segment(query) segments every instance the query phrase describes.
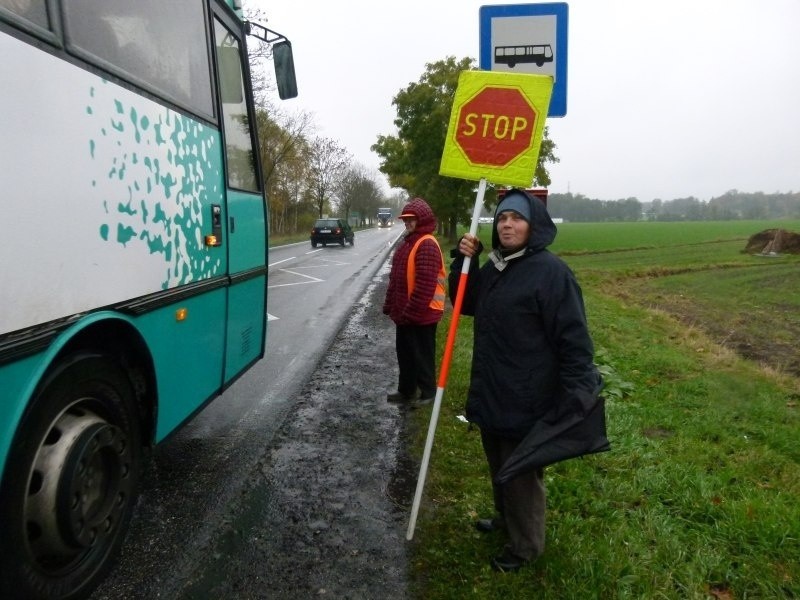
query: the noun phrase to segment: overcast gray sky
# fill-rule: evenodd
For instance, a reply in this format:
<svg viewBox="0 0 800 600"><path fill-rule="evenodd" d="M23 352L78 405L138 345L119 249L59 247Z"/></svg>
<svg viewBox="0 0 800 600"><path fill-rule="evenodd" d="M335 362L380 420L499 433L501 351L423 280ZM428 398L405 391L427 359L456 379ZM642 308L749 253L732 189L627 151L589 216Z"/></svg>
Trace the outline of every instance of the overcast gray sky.
<svg viewBox="0 0 800 600"><path fill-rule="evenodd" d="M561 163L551 166L551 193L570 192L607 200L635 197L642 201L693 196L704 201L733 189L745 192L800 192L800 0L571 0L569 5L567 116L546 120ZM515 3L465 0L405 0L401 2L306 0L245 0L245 6L261 7L268 19L267 25L290 38L293 45L300 97L284 102L284 109L312 112L320 135L338 140L362 165L377 170L380 159L369 150L379 135L395 134L393 96L423 75L426 64L451 56L480 58L479 7Z"/></svg>

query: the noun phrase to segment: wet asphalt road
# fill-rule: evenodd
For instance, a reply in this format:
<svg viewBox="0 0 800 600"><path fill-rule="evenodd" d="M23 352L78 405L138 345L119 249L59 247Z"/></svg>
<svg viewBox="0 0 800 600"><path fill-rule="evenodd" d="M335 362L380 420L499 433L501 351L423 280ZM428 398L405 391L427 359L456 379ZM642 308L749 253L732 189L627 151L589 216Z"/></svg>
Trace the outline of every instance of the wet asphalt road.
<svg viewBox="0 0 800 600"><path fill-rule="evenodd" d="M416 473L403 452L405 419L396 406L385 403L385 392L395 384L394 327L380 311L388 273L388 262L376 274L303 388L284 404L282 418L253 453L252 444L237 445L234 439L221 448L217 440L198 437L179 445L166 444L157 448L145 477L135 519L145 525L132 530L118 566L92 597L96 599L141 598L403 598L407 597L405 532ZM247 422L241 422L241 438L252 438ZM221 477L226 492L209 498L210 490L219 489ZM231 473L219 470L227 463Z"/></svg>
<svg viewBox="0 0 800 600"><path fill-rule="evenodd" d="M180 598L407 598L407 574L405 533L416 474L403 453L404 418L398 407L385 403L387 377L395 379L393 325L379 312L385 283L371 286L298 399L296 406L263 457L236 507L229 511L229 522L209 547L209 558L181 589Z"/></svg>

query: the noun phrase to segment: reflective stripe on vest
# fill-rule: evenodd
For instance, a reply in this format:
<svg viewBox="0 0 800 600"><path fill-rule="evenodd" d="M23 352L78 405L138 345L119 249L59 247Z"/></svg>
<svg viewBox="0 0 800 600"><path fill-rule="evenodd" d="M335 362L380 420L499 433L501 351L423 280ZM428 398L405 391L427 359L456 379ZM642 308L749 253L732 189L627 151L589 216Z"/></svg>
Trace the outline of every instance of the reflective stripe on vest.
<svg viewBox="0 0 800 600"><path fill-rule="evenodd" d="M446 276L444 268L444 259L437 241L437 247L439 250L442 259L438 275L436 288L432 299L429 305L431 309L443 311L446 294L445 290L446 280ZM435 237L429 233L420 237L411 249L408 259L407 272L407 290L408 296L410 299L415 283L415 258L417 250L421 243L427 239L431 239L436 242Z"/></svg>

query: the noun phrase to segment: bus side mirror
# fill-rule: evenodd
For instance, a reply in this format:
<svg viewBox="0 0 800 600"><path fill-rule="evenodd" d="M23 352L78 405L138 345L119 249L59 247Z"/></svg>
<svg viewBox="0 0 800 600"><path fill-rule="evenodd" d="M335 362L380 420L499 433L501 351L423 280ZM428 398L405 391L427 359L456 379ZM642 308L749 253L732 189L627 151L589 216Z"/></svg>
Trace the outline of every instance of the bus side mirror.
<svg viewBox="0 0 800 600"><path fill-rule="evenodd" d="M273 45L273 56L276 80L280 99L288 99L297 97L298 93L293 58L292 46L288 40L284 40Z"/></svg>

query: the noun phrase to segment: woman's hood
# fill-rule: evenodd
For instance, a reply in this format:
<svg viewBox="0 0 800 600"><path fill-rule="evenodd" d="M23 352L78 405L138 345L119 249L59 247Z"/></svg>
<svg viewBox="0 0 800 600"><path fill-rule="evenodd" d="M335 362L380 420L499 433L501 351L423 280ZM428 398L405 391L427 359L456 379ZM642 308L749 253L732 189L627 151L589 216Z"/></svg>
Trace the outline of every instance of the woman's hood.
<svg viewBox="0 0 800 600"><path fill-rule="evenodd" d="M416 217L417 221L415 232L423 234L433 233L436 229L437 225L436 219L432 210L425 200L421 198L414 198L406 204L400 214L401 216L406 215L412 215Z"/></svg>
<svg viewBox="0 0 800 600"><path fill-rule="evenodd" d="M545 204L538 198L529 194L523 190L514 188L506 192L506 198L513 194L520 194L529 204L531 217L529 222L531 230L527 245L527 247L533 250L540 250L544 249L554 241L557 233L557 229L548 212ZM496 249L500 248L499 237L497 231L497 212L495 212L493 223L492 238L492 248Z"/></svg>

